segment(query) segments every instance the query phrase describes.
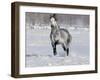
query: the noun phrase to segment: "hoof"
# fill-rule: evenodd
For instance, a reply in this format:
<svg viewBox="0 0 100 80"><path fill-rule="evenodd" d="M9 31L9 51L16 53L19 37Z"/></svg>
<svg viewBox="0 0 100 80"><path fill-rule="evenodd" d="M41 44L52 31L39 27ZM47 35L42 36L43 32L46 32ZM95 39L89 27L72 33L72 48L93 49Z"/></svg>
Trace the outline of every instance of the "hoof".
<svg viewBox="0 0 100 80"><path fill-rule="evenodd" d="M69 56L69 54L66 55Z"/></svg>
<svg viewBox="0 0 100 80"><path fill-rule="evenodd" d="M54 53L54 56L58 54L56 53Z"/></svg>

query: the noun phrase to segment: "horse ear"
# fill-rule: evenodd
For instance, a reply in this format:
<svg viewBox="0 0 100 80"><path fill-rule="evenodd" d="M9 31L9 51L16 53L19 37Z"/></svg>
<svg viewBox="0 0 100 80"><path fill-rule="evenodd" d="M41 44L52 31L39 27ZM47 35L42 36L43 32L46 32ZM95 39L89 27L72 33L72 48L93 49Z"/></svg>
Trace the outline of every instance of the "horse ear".
<svg viewBox="0 0 100 80"><path fill-rule="evenodd" d="M57 22L57 15L55 14L53 14L53 16Z"/></svg>
<svg viewBox="0 0 100 80"><path fill-rule="evenodd" d="M56 14L53 14L53 17L56 18Z"/></svg>
<svg viewBox="0 0 100 80"><path fill-rule="evenodd" d="M52 16L51 13L49 18L51 19Z"/></svg>
<svg viewBox="0 0 100 80"><path fill-rule="evenodd" d="M56 15L57 14L52 14L51 13L50 18L52 17L56 18L54 19L57 20Z"/></svg>

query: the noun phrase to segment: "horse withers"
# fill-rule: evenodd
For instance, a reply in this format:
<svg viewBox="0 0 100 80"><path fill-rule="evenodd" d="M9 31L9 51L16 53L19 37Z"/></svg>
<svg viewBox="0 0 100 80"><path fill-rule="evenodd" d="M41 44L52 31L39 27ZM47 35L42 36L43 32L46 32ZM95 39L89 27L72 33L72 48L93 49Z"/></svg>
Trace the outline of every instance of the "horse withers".
<svg viewBox="0 0 100 80"><path fill-rule="evenodd" d="M51 17L50 15L51 27L51 31L50 36L51 44L53 48L53 52L55 56L57 53L56 49L56 45L61 44L64 50L65 51L66 51L68 57L69 53L69 48L71 41L72 38L70 34L67 29L64 29L60 28L60 27L57 23L57 21L54 13Z"/></svg>

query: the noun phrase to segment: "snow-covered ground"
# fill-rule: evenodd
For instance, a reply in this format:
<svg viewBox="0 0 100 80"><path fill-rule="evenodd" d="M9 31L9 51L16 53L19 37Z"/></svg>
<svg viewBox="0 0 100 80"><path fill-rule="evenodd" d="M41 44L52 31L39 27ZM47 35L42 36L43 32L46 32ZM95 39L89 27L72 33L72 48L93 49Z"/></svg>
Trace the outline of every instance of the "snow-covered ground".
<svg viewBox="0 0 100 80"><path fill-rule="evenodd" d="M25 41L26 46L26 50L25 63L26 63L25 66L28 67L50 66L60 66L67 65L65 66L70 65L80 65L89 64L89 31L84 29L72 30L74 29L69 29L70 34L71 32L72 38L72 43L71 43L69 56L66 55L66 51L65 53L64 51L60 45L57 45L57 53L58 53L55 57L53 54L52 47L51 45L49 35L50 37L50 29L34 29L26 28L26 43Z"/></svg>

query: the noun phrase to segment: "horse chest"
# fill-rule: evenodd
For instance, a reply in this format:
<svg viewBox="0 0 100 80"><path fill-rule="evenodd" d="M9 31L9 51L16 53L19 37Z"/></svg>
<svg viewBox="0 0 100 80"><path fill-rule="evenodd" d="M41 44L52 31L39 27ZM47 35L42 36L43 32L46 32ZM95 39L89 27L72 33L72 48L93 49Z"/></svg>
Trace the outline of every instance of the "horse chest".
<svg viewBox="0 0 100 80"><path fill-rule="evenodd" d="M64 42L64 38L63 40L60 35L55 35L57 36L53 36L55 43L56 41L60 44Z"/></svg>

